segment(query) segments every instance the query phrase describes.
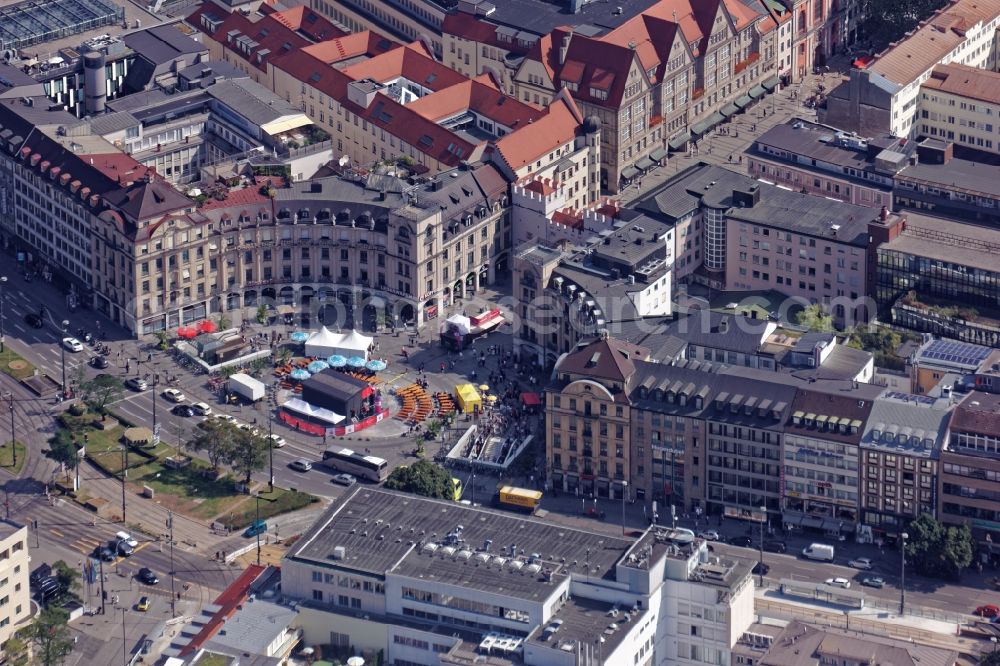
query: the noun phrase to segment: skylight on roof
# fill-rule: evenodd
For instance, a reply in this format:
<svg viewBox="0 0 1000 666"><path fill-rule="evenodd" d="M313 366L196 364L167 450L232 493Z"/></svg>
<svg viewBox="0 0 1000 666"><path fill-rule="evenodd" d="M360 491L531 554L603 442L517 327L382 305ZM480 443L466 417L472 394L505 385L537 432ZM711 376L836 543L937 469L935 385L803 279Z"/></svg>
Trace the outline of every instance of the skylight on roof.
<svg viewBox="0 0 1000 666"><path fill-rule="evenodd" d="M306 19L305 17L306 22L311 24L316 22L317 21L317 17L314 13L310 13L306 15Z"/></svg>
<svg viewBox="0 0 1000 666"><path fill-rule="evenodd" d="M266 36L270 33L269 32L266 28L262 28L260 31L258 36L261 38L268 37Z"/></svg>
<svg viewBox="0 0 1000 666"><path fill-rule="evenodd" d="M437 73L433 72L428 75L428 76L425 81L428 84L432 83L436 78L436 74Z"/></svg>
<svg viewBox="0 0 1000 666"><path fill-rule="evenodd" d="M322 77L320 76L322 75L317 72L313 72L310 77L310 81L316 82L320 81Z"/></svg>
<svg viewBox="0 0 1000 666"><path fill-rule="evenodd" d="M420 137L419 142L422 145L428 146L428 147L433 145L433 138L425 134Z"/></svg>

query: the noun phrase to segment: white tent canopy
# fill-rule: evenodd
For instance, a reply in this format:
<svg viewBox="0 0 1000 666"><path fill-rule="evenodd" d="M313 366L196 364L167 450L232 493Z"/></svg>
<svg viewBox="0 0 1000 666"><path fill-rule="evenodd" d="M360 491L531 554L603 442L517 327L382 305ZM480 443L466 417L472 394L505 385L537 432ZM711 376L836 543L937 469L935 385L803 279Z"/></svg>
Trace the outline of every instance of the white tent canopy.
<svg viewBox="0 0 1000 666"><path fill-rule="evenodd" d="M325 421L334 425L344 420L345 416L337 414L331 410L314 406L307 402L298 398L291 398L282 405L285 409L307 417L311 417L320 420Z"/></svg>
<svg viewBox="0 0 1000 666"><path fill-rule="evenodd" d="M364 335L356 330L352 330L344 335L338 345L341 351L335 352L348 357L353 356L363 356L367 361L368 355L368 350L373 342L373 338Z"/></svg>
<svg viewBox="0 0 1000 666"><path fill-rule="evenodd" d="M305 344L305 352L307 356L324 357L339 353L337 350L339 341L343 338L343 335L330 331L327 327L323 326L320 330L312 334L307 340Z"/></svg>
<svg viewBox="0 0 1000 666"><path fill-rule="evenodd" d="M470 318L456 313L446 319L447 324L451 324L457 327L459 331L462 335L467 335L471 330L472 326Z"/></svg>

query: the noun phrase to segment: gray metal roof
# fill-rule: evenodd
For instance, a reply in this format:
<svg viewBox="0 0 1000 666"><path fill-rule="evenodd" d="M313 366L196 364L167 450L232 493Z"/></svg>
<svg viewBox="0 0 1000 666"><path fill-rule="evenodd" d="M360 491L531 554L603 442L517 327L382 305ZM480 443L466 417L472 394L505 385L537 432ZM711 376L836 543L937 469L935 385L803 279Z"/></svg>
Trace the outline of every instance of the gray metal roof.
<svg viewBox="0 0 1000 666"><path fill-rule="evenodd" d="M220 647L238 650L238 654L247 653L265 653L272 642L296 620L298 613L296 609L257 599L245 603L231 616L224 623L219 630L205 646L207 650Z"/></svg>
<svg viewBox="0 0 1000 666"><path fill-rule="evenodd" d="M861 442L862 447L936 458L945 437L951 410L950 400L946 398L935 398L892 391L887 391L875 400ZM891 442L884 437L886 432L896 433ZM872 432L878 430L878 439ZM906 438L900 438L898 434L905 434ZM929 448L925 440L931 440Z"/></svg>
<svg viewBox="0 0 1000 666"><path fill-rule="evenodd" d="M258 125L264 125L286 116L302 114L302 112L266 88L248 79L238 79L221 81L205 89L208 94L252 123Z"/></svg>
<svg viewBox="0 0 1000 666"><path fill-rule="evenodd" d="M144 30L129 33L123 37L125 44L143 58L155 65L160 65L172 62L179 57L196 54L208 51L207 47L188 36L179 30L175 24L153 26Z"/></svg>
<svg viewBox="0 0 1000 666"><path fill-rule="evenodd" d="M90 117L89 121L92 131L96 134L102 136L123 130L132 127L138 127L141 123L131 113L123 111Z"/></svg>

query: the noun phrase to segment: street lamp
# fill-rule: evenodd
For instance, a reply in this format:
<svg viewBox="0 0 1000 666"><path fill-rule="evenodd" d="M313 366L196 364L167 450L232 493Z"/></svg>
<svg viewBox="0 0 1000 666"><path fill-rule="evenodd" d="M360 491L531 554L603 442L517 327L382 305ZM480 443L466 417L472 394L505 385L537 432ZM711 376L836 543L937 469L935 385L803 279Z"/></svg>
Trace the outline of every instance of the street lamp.
<svg viewBox="0 0 1000 666"><path fill-rule="evenodd" d="M8 392L7 394L10 417L11 440L12 454L12 465L16 470L17 464L15 428L14 397L12 392Z"/></svg>
<svg viewBox="0 0 1000 666"><path fill-rule="evenodd" d="M5 351L5 340L3 324L4 324L4 312L3 308L4 298L3 286L7 281L7 276L0 276L0 352Z"/></svg>
<svg viewBox="0 0 1000 666"><path fill-rule="evenodd" d="M760 587L763 587L764 571L764 564L763 560L764 554L763 544L764 542L764 533L765 523L767 520L767 508L765 505L761 505L760 510L762 514L760 522L760 532L759 555L759 573Z"/></svg>
<svg viewBox="0 0 1000 666"><path fill-rule="evenodd" d="M906 540L909 535L905 532L901 532L901 573L900 596L900 614L901 616L905 614L905 569L906 559L905 554Z"/></svg>
<svg viewBox="0 0 1000 666"><path fill-rule="evenodd" d="M260 525L259 512L259 504L260 496L259 492L255 494L256 506L256 513L255 524L256 540L257 566L260 566L261 560Z"/></svg>
<svg viewBox="0 0 1000 666"><path fill-rule="evenodd" d="M66 344L61 339L60 343L62 372L62 400L66 399L68 394L67 389L66 366L66 357L65 359ZM68 329L70 322L67 320L63 320L62 322L63 340L68 336Z"/></svg>
<svg viewBox="0 0 1000 666"><path fill-rule="evenodd" d="M628 483L626 480L622 480L622 485L621 489L622 495L622 524L623 536L627 535L626 534L625 509L626 496L627 492Z"/></svg>
<svg viewBox="0 0 1000 666"><path fill-rule="evenodd" d="M268 422L268 440L269 462L270 471L269 474L269 492L273 492L274 486L274 460L273 456L274 444L272 429L272 422L271 405L270 400L273 386L268 389L268 399L266 407Z"/></svg>

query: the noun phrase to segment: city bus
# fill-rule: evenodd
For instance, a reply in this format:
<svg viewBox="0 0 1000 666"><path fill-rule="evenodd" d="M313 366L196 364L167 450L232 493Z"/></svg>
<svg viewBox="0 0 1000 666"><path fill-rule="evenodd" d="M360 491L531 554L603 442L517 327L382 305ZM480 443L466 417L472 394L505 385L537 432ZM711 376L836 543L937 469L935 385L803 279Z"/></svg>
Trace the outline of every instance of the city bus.
<svg viewBox="0 0 1000 666"><path fill-rule="evenodd" d="M543 496L541 491L519 488L511 486L504 486L499 489L499 493L497 499L498 505L502 508L533 513L538 506Z"/></svg>
<svg viewBox="0 0 1000 666"><path fill-rule="evenodd" d="M347 448L333 446L324 450L322 463L327 466L338 471L350 474L358 478L377 483L383 482L389 474L389 467L386 460L373 456L361 454Z"/></svg>

